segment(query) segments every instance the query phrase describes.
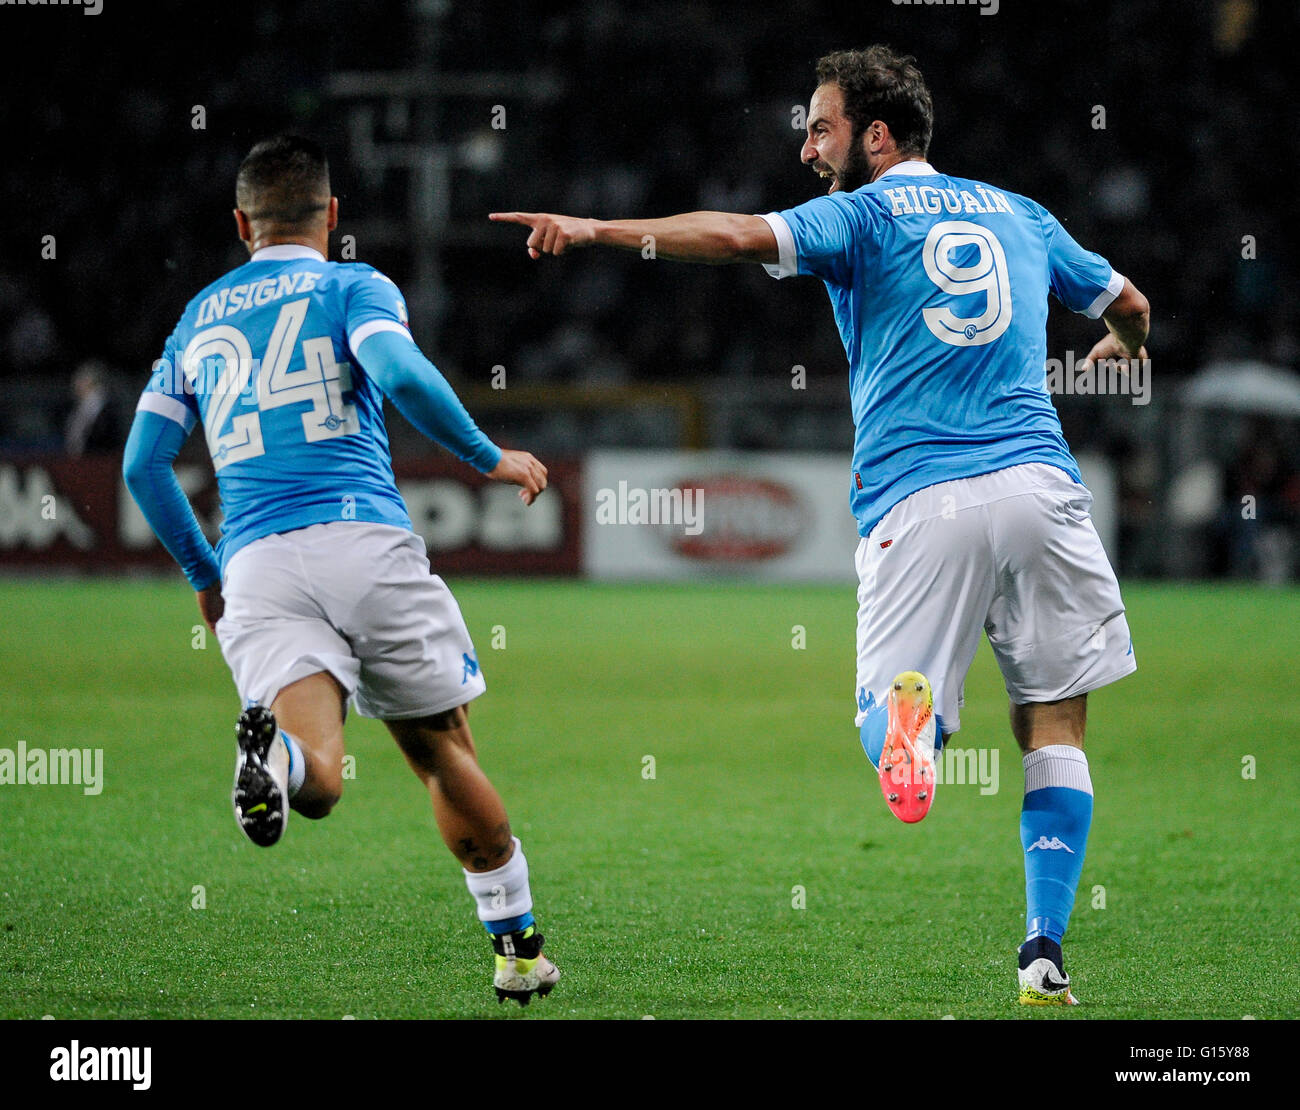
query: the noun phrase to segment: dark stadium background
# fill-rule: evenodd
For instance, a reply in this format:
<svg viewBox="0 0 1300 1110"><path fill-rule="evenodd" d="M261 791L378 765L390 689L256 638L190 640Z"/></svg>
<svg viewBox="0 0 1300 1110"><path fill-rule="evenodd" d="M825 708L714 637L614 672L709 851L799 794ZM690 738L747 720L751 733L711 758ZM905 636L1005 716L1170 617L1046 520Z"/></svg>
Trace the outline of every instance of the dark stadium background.
<svg viewBox="0 0 1300 1110"><path fill-rule="evenodd" d="M706 1074L776 1083L864 1086L878 1071L827 1061L825 1034L796 1053L786 1023L756 1069L752 1022L740 1066L718 1067L717 1041L671 1019L962 1019L908 1078L1003 1094L1011 1050L1031 1050L1077 1094L1136 1066L1134 1046L1250 1044L1250 1057L1189 1066L1250 1069L1257 1087L1291 1062L1281 1042L1300 1010L1295 914L1300 825L1296 627L1300 627L1300 243L1296 242L1300 4L1267 0L1000 0L996 16L973 4L470 2L455 0L102 1L104 10L0 2L0 1032L4 1093L47 1075L54 1045L152 1044L159 1093L211 1070L242 1095L278 1061L374 1099L377 1061L395 1060L392 1019L526 1019L527 1045L547 1061L531 1085L579 1090L607 1060L614 1090ZM965 681L960 750L1000 770L1000 785L945 779L930 818L904 827L888 812L854 726L855 526L846 504L852 434L844 358L822 284L592 251L531 263L522 229L489 224L492 209L539 209L611 217L716 208L765 213L824 191L799 158L791 111L807 104L820 54L879 40L915 54L935 95L934 165L1034 196L1151 298L1151 403L1121 395L1057 397L1065 429L1105 512L1140 671L1088 698L1088 754L1097 802L1066 953L1081 1005L1068 1012L1017 1005L1015 945L1024 933L1020 760L993 651L981 644ZM327 822L292 819L283 843L265 853L234 827L229 789L239 692L180 571L155 539L121 483L121 448L139 392L187 300L246 256L231 220L235 168L253 141L284 128L316 135L330 153L346 242L403 286L417 338L492 436L548 462L552 485L530 508L390 417L396 472L413 521L460 604L490 687L471 715L478 752L527 850L548 948L566 977L544 1004L498 1007L461 869L439 849L426 794L379 721L349 715L344 800ZM705 532L599 523L598 496L623 482L669 492L706 489ZM14 781L23 748L103 757L97 786ZM441 1074L485 1052L475 1025L405 1028ZM212 471L201 433L190 437L176 470L211 537L218 521ZM548 1048L537 1019L648 1019L607 1051L589 1025ZM1049 355L1087 352L1103 325L1052 307ZM309 1054L283 1025L261 1055L235 1019L313 1019ZM1010 1018L1073 1022L1042 1037L981 1024ZM676 1027L708 1056L694 1071L666 1036Z"/></svg>
<svg viewBox="0 0 1300 1110"><path fill-rule="evenodd" d="M708 208L767 212L822 191L800 163L791 109L808 101L813 62L825 50L882 40L916 54L936 98L932 160L943 170L989 180L1042 201L1084 242L1133 278L1152 300L1153 403L1138 408L1122 398L1058 399L1072 447L1106 453L1118 467L1121 573L1294 577L1297 564L1298 453L1295 418L1264 410L1188 414L1179 391L1198 371L1220 360L1258 360L1292 375L1300 358L1300 247L1288 208L1300 170L1293 49L1300 27L1297 5L1228 0L1187 3L1003 2L991 17L977 7L815 2L747 8L696 3L450 3L398 0L163 5L106 0L98 17L74 7L0 10L7 60L0 81L5 156L0 162L0 383L0 452L15 458L61 451L74 370L93 358L105 366L113 395L108 442L124 437L134 399L186 299L246 255L232 234L232 174L251 142L280 128L307 132L326 144L356 257L386 270L406 291L418 340L496 436L544 455L604 446L848 449L846 366L820 282L772 283L760 270L639 264L635 256L595 252L537 265L526 259L519 230L489 225L488 210L518 208L612 217ZM1170 515L1189 446L1212 463L1222 510L1186 528ZM1054 308L1050 352L1086 352L1099 325ZM691 399L693 418L685 423L654 407L589 401L639 388ZM530 398L517 409L478 408L497 364ZM411 149L430 174L382 159ZM809 390L791 396L793 365L807 367ZM1242 496L1258 497L1258 517L1239 524ZM1268 530L1273 536L1268 569L1253 545ZM57 259L41 259L44 235L56 236ZM398 454L421 449L398 429ZM1094 105L1105 106L1106 129L1093 128ZM505 128L492 128L494 105L505 107ZM192 128L194 106L206 112L205 129Z"/></svg>

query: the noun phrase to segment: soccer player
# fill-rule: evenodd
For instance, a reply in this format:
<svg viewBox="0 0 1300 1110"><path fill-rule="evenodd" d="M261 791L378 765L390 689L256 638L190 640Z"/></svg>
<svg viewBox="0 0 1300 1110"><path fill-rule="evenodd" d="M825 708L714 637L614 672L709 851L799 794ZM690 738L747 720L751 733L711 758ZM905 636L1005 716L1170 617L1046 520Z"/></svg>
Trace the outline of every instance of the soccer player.
<svg viewBox="0 0 1300 1110"><path fill-rule="evenodd" d="M124 458L124 479L147 519L196 590L199 612L217 636L245 707L238 721L234 810L240 826L254 843L269 847L281 838L290 808L307 818L324 818L341 798L346 704L383 721L430 794L442 839L459 862L496 953L494 983L499 1001L546 995L560 977L535 926L527 862L497 792L479 767L467 716L468 703L485 691L485 681L457 602L430 565L395 484L382 408L385 395L415 427L493 480L517 485L527 505L547 487L547 468L527 452L500 449L480 430L409 334L405 301L393 282L367 264L327 262L329 235L339 221L325 154L310 140L282 135L254 145L237 172L235 222L251 260L204 289L187 305L139 402ZM225 522L216 552L205 539L171 466L194 425L201 424L218 480Z"/></svg>
<svg viewBox="0 0 1300 1110"><path fill-rule="evenodd" d="M1021 820L1027 895L1026 939L1019 949L1019 998L1023 1003L1074 1004L1060 949L1080 879L1094 797L1084 747L1086 694L1136 669L1117 581L1089 517L1091 499L1068 448L1045 384L1047 294L1108 327L1084 364L1145 358L1149 303L1099 255L1083 250L1043 206L993 185L943 174L927 161L933 121L932 98L914 60L879 45L820 58L800 159L828 182L828 194L788 210L764 215L697 212L661 219L602 221L542 213L493 213L491 218L526 225L531 258L595 244L639 251L651 240L658 258L711 263L757 262L776 277L813 274L825 282L850 365L850 390L856 434L848 491L859 529L856 723L891 810L907 823L923 819L934 799L934 754L958 727L964 679L984 628L1005 679L1013 733L1024 755L1025 791Z"/></svg>

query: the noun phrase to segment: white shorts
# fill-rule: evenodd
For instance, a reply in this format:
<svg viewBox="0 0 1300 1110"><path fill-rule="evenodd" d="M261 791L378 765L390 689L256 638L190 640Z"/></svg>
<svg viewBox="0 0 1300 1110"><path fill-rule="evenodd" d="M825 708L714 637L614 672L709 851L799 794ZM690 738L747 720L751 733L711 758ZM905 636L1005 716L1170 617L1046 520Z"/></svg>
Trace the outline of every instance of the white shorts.
<svg viewBox="0 0 1300 1110"><path fill-rule="evenodd" d="M988 636L1012 703L1052 702L1094 690L1135 671L1136 664L1117 581L1089 515L1090 492L1057 467L1034 463L930 486L899 502L858 545L856 563L859 577L857 643L857 724L862 725L867 705L884 705L891 680L902 670L919 670L930 679L944 733L958 731L964 683L983 629Z"/></svg>
<svg viewBox="0 0 1300 1110"><path fill-rule="evenodd" d="M388 720L417 717L445 711L474 699L485 691L485 682L459 607L441 578L431 574L423 539L406 529L382 524L342 521L319 524L259 539L240 549L227 563L222 588L225 610L215 630L243 703L270 706L282 688L313 673L328 672L339 681L362 715Z"/></svg>

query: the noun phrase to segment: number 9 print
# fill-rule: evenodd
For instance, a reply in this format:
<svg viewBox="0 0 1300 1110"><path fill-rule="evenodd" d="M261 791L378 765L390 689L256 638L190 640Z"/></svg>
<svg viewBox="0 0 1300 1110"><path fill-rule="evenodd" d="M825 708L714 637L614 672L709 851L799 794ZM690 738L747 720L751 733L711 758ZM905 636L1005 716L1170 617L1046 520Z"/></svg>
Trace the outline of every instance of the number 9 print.
<svg viewBox="0 0 1300 1110"><path fill-rule="evenodd" d="M975 317L959 317L948 307L923 308L923 317L928 328L941 341L956 346L981 346L996 340L1007 330L1012 318L1009 273L1004 248L991 230L969 221L941 221L932 227L923 246L923 261L927 275L942 291L956 296L983 293L987 302L984 312ZM953 252L970 245L978 249L978 257L970 266L957 266L950 260Z"/></svg>

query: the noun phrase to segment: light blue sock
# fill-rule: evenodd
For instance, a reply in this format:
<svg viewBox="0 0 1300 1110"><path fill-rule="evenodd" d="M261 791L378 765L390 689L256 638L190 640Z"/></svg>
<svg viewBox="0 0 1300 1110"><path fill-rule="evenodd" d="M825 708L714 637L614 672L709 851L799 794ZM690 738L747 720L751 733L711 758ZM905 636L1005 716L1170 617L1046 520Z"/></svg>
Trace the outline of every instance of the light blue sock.
<svg viewBox="0 0 1300 1110"><path fill-rule="evenodd" d="M1068 925L1082 871L1093 808L1093 792L1086 757L1081 749L1066 745L1050 745L1025 754L1024 761L1026 780L1021 819L1021 839L1025 854L1026 892L1026 938L1046 936L1060 944Z"/></svg>
<svg viewBox="0 0 1300 1110"><path fill-rule="evenodd" d="M522 932L530 926L536 925L534 915L530 911L521 915L506 919L483 922L487 932L493 936L516 932Z"/></svg>
<svg viewBox="0 0 1300 1110"><path fill-rule="evenodd" d="M298 793L305 781L306 764L303 754L296 740L287 731L280 729L280 735L289 753L288 794L291 799Z"/></svg>

